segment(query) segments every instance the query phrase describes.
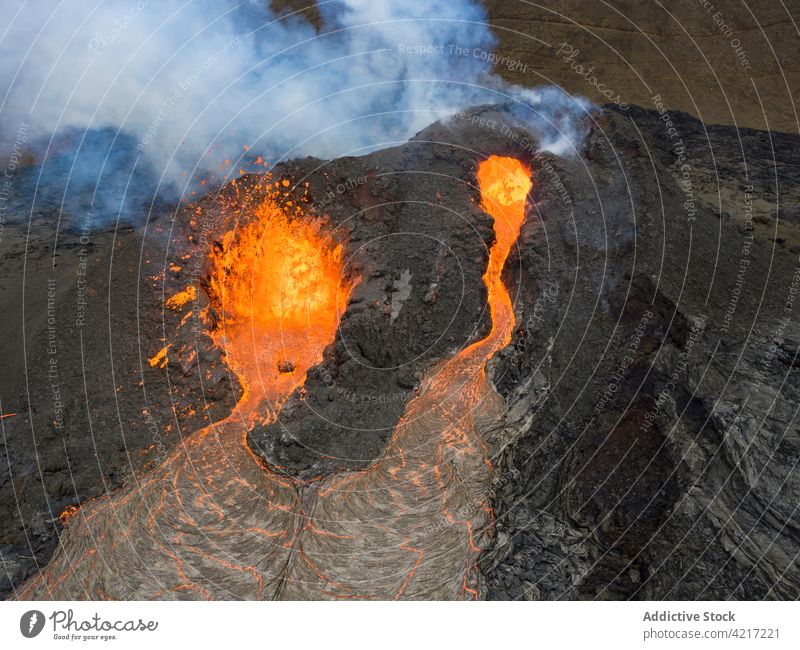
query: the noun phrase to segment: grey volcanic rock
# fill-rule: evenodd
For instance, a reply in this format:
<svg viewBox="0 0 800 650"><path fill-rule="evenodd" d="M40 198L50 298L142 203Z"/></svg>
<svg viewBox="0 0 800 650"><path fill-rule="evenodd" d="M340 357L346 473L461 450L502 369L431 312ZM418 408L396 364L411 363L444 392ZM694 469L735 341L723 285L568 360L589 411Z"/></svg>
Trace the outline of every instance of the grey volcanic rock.
<svg viewBox="0 0 800 650"><path fill-rule="evenodd" d="M403 202L422 200L432 216L441 202L472 219L469 224L486 239L485 221L472 210L475 161L490 152L511 155L531 162L535 184L518 251L507 262L506 277L513 289L519 325L513 343L490 364L495 383L507 399L507 427L494 437L496 543L481 562L488 598L796 598L800 593L798 575L800 483L796 471L800 441L795 417L799 386L796 292L800 289L797 136L706 126L687 115L609 108L588 121L591 132L578 156L567 158L536 154L509 141L509 132L533 139L512 115L485 108L473 112L509 125L507 132L456 121L431 126L405 147L359 159L363 165L400 178L387 186L382 201L396 205L407 229L424 230L424 214ZM365 464L379 454L403 404L374 409L332 394L331 376L358 395L359 385L384 395L397 387L388 379L403 347L391 335L394 289L407 271L414 286L396 322L412 322L402 336L425 337L432 264L412 264L383 250L370 298L360 301L355 328L348 308L337 344L272 426L250 433L251 446L284 471L306 477ZM486 326L473 301L460 309L449 347L433 347L410 366L409 387L429 362L476 337ZM362 323L383 291L385 312L373 338ZM380 369L369 368L351 350L365 351ZM483 301L480 282L461 290ZM341 210L360 217L358 202ZM481 250L462 239L461 252ZM452 260L445 258L444 275L453 274ZM461 267L469 269L475 258L464 257Z"/></svg>
<svg viewBox="0 0 800 650"><path fill-rule="evenodd" d="M477 164L487 154L513 155L531 166L534 180L525 226L504 270L518 317L514 339L489 364L490 377L506 401L504 426L484 433L494 460L494 541L480 561L485 597L496 599L619 598L798 598L797 558L800 547L797 407L800 389L798 308L800 233L799 137L705 125L683 114L669 114L675 136L659 114L633 107L624 112L610 106L586 118L587 136L573 158L536 153L534 135L508 108L475 108L483 124L457 118L436 123L404 145L356 158L323 161L311 158L280 164L273 173L294 182L289 195L308 198L308 211L327 217L335 240L344 244L350 278L358 278L333 345L269 426L251 430L247 443L273 468L306 479L365 466L379 456L427 370L487 333L486 297L482 277L493 236L490 217L480 208L475 179ZM10 325L4 343L13 370L4 376L2 412L23 414L2 420L7 461L0 465L0 546L9 590L46 562L56 543L61 509L130 482L157 460L151 419L168 451L186 434L227 415L242 391L208 333L218 318L210 291L208 253L236 221L240 190L259 183L252 175L172 214L156 214L147 229L93 235L91 303L82 349L77 328L59 327L59 370L64 388L66 435L53 430L45 319L26 321L27 357L21 357L20 323ZM31 243L24 230L5 229L6 290L18 296L23 256L27 255L27 314L47 314L46 287L52 252L45 214ZM75 322L78 233L59 243L58 323ZM190 284L198 298L180 310L164 309L164 300ZM146 362L169 342L164 364Z"/></svg>
<svg viewBox="0 0 800 650"><path fill-rule="evenodd" d="M281 170L300 184L307 183L311 206L326 215L335 233L340 230L347 232L348 267L358 280L341 321L339 331L322 364L309 372L304 386L290 397L274 423L251 432L248 440L252 448L274 466L302 476L365 466L380 454L425 372L436 360L452 357L462 346L484 334L488 326L485 291L482 280L493 236L490 217L480 209L474 174L479 156L423 132L412 143L359 158L327 162L305 161Z"/></svg>
<svg viewBox="0 0 800 650"><path fill-rule="evenodd" d="M796 420L800 385L797 293L800 289L797 136L709 126L685 115L670 115L677 134L673 139L658 114L633 108L628 113L609 111L590 137L584 160L559 164L571 201L568 207L541 172L536 201L543 225L521 245L520 295L538 295L535 301L520 305L522 328L495 368L495 381L508 403L506 447L499 459L495 498L497 536L494 548L481 559L489 599L625 598L652 599L798 598L799 590L800 429ZM606 214L605 246L597 247L596 229L585 225L600 213ZM598 197L585 190L590 178ZM610 192L626 200L605 201Z"/></svg>
<svg viewBox="0 0 800 650"><path fill-rule="evenodd" d="M237 386L231 384L221 351L212 347L210 338L180 327L174 314L163 306L164 297L175 290L168 288L180 272L172 271L164 256L164 235L157 232L170 215L163 215L147 234L124 226L113 232L95 230L95 222L89 220L85 231L57 231L58 215L55 211L34 216L30 224L6 225L1 242L4 302L12 309L2 323L2 353L5 366L0 381L4 419L0 420L4 446L0 448L0 557L5 570L0 570L0 594L5 594L47 561L58 541L61 513L67 508L108 493L158 464L181 439L181 434L226 416L236 401ZM177 357L161 367L147 362L163 347L168 334L175 350L185 345L201 352L194 362L181 364Z"/></svg>
<svg viewBox="0 0 800 650"><path fill-rule="evenodd" d="M405 144L361 157L329 161L297 160L277 169L303 187L313 209L327 217L335 232L344 231L353 277L359 277L333 346L328 349L324 363L310 371L304 386L293 394L283 406L275 422L253 430L247 438L251 448L276 470L307 479L339 471L364 468L380 455L426 370L487 333L489 325L485 291L482 280L493 238L492 218L481 209L475 174L479 162L491 154L512 156L530 164L538 147L537 137L516 106L488 106L473 109L429 126ZM585 230L602 246L602 214L586 222ZM606 201L621 202L620 183L610 191ZM527 230L536 229L539 218L532 210ZM536 157L550 169L553 156ZM517 297L520 301L531 301L535 294Z"/></svg>

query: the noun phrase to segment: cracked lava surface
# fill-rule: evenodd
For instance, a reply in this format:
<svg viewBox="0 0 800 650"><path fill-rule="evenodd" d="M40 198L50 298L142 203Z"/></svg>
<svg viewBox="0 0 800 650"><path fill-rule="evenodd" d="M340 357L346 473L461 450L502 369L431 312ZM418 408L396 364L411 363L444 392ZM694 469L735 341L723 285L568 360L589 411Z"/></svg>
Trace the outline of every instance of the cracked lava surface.
<svg viewBox="0 0 800 650"><path fill-rule="evenodd" d="M69 518L60 548L50 563L23 588L21 599L468 599L479 597L480 586L475 562L491 531L492 517L488 496L492 467L481 435L502 420L504 403L485 374L485 363L510 341L515 321L511 299L501 279L502 269L524 219L526 197L531 187L530 172L516 159L493 156L480 164L477 175L484 209L494 217L495 239L484 276L492 325L489 334L431 370L397 426L385 451L365 471L340 473L307 484L268 470L247 447L246 436L255 421L273 418L283 399L304 382L306 370L321 361L324 348L333 340L350 288L341 283L341 248L328 247L321 226L290 220L277 205L266 202L257 218L227 240L211 285L221 298L226 318L216 335L245 390L231 417L191 434L166 461L122 492L86 503ZM292 359L292 369L277 370L283 359Z"/></svg>

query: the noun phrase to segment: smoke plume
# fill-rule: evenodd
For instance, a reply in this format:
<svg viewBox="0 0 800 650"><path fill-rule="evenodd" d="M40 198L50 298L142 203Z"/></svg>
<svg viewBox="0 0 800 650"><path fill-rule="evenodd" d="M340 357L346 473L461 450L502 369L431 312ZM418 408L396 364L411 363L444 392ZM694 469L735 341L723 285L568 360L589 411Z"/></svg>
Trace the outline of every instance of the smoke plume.
<svg viewBox="0 0 800 650"><path fill-rule="evenodd" d="M14 192L29 195L35 190L38 202L59 207L70 217L88 209L103 219L141 219L151 199L185 197L202 177L225 181L258 154L271 162L303 155L326 157L357 154L403 141L436 119L475 104L515 100L532 105L537 125L554 151L565 151L585 105L551 89L545 103L540 93L511 88L492 73L494 41L481 6L469 0L429 0L423 3L394 0L321 0L317 5L321 24L313 25L301 15L275 15L264 2L93 0L55 5L47 0L5 2L9 23L0 43L0 77L6 90L0 105L0 133L7 151L22 128L38 165L19 174Z"/></svg>

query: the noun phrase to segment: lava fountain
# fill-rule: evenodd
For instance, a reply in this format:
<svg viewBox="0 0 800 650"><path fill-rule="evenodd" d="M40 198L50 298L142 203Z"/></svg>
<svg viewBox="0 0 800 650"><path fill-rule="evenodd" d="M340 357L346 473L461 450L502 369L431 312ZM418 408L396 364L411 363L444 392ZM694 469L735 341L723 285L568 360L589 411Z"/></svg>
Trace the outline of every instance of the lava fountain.
<svg viewBox="0 0 800 650"><path fill-rule="evenodd" d="M87 503L70 519L58 553L42 573L26 585L22 598L93 599L213 598L266 599L439 599L478 598L480 586L475 563L491 528L492 513L487 498L492 469L483 435L503 420L503 401L485 375L486 362L510 341L514 323L513 305L500 275L524 219L526 197L531 187L530 172L516 159L492 156L478 166L478 179L483 208L494 217L495 238L484 277L492 325L488 335L434 368L405 412L383 454L365 471L341 473L307 485L264 469L247 447L243 437L256 419L273 417L283 399L304 381L307 369L320 361L325 346L332 340L351 287L341 281L341 248L328 245L323 226L292 218L276 202L266 202L248 226L229 234L215 255L212 287L224 319L215 333L245 391L232 417L192 434L178 451L138 483L113 496Z"/></svg>
<svg viewBox="0 0 800 650"><path fill-rule="evenodd" d="M277 598L297 537L300 503L297 485L264 469L246 445L246 436L254 421L273 418L282 400L304 381L307 369L321 361L324 348L333 340L340 316L347 304L351 284L342 281L342 247L332 246L321 222L308 223L296 206L280 202L276 191L266 196L246 225L228 232L212 256L211 303L221 317L212 335L225 351L227 360L243 388L243 394L230 417L193 433L164 463L121 493L88 502L69 518L60 549L46 569L26 586L22 598L86 599L174 599ZM198 290L192 285L166 302L168 307L182 308ZM167 355L168 345L150 363ZM198 317L208 321L208 306Z"/></svg>
<svg viewBox="0 0 800 650"><path fill-rule="evenodd" d="M222 324L213 333L214 340L226 351L228 363L236 374L245 392L237 407L241 414L253 418L273 417L283 399L304 382L307 370L321 361L324 348L332 341L351 289L349 283L342 283L342 246L332 244L325 234L323 222L308 222L299 214L294 218L287 214L288 208L273 197L260 203L252 220L242 228L232 230L224 235L221 248L212 255L213 271L210 283L211 294L223 316Z"/></svg>

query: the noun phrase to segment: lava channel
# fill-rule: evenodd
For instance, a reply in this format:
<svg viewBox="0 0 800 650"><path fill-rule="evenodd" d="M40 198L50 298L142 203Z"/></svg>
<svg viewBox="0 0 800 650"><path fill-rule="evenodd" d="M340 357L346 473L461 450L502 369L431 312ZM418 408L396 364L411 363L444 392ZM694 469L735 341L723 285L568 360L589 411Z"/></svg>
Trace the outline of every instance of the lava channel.
<svg viewBox="0 0 800 650"><path fill-rule="evenodd" d="M321 360L324 347L332 341L351 287L341 281L341 249L327 246L321 227L290 219L275 202L266 201L256 219L240 233L230 233L217 260L212 289L221 299L226 319L216 335L245 390L231 417L192 434L170 458L134 485L113 496L88 502L69 519L59 550L47 567L27 584L20 597L35 599L463 599L479 597L480 584L475 562L491 531L492 513L487 497L492 470L483 434L502 422L504 402L485 375L486 362L510 341L515 321L512 302L500 275L524 219L526 198L531 186L529 170L516 159L494 156L481 163L477 173L483 208L494 217L495 238L484 277L492 325L489 334L433 369L402 417L384 453L365 471L340 473L314 484L303 484L269 471L250 453L244 438L255 420L273 417L283 399L304 381L306 371Z"/></svg>

